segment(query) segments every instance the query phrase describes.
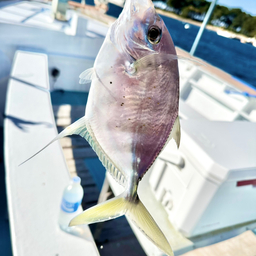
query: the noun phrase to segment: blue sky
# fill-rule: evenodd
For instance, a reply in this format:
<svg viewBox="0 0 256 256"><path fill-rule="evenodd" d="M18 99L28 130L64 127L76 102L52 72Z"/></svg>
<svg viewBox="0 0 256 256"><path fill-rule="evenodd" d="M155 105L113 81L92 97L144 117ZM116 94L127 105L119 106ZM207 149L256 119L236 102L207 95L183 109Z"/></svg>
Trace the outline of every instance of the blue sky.
<svg viewBox="0 0 256 256"><path fill-rule="evenodd" d="M240 8L244 11L254 16L256 16L256 0L218 0L217 4L221 5L226 6L229 8L236 8L236 7Z"/></svg>

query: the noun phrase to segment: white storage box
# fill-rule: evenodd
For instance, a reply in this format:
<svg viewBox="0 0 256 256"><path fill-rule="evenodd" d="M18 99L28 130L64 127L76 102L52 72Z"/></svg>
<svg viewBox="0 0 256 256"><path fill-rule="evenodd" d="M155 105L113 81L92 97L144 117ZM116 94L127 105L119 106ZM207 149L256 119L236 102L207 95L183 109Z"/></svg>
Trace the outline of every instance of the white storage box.
<svg viewBox="0 0 256 256"><path fill-rule="evenodd" d="M238 121L236 122L215 122L204 120L182 120L181 125L181 144L179 150L174 152L170 142L159 156L152 168L150 179L150 184L157 199L162 202L169 216L171 223L181 232L187 237L190 237L246 222L256 220L256 123Z"/></svg>

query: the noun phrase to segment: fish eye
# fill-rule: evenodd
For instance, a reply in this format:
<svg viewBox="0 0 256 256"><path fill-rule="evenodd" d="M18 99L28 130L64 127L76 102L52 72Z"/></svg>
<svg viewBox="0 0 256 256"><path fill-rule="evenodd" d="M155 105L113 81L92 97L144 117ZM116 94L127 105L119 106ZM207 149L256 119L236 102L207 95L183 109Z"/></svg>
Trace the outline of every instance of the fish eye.
<svg viewBox="0 0 256 256"><path fill-rule="evenodd" d="M148 31L147 36L148 39L151 44L156 44L160 42L162 34L162 32L160 28L156 26L151 26Z"/></svg>

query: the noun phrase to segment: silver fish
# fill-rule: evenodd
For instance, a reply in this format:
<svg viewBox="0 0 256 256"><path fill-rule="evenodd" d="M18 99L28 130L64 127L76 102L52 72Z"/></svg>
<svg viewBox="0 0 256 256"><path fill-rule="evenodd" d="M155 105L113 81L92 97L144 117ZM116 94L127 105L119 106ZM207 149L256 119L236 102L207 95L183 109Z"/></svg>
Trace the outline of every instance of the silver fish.
<svg viewBox="0 0 256 256"><path fill-rule="evenodd" d="M151 0L127 0L120 16L110 28L102 46L95 61L94 67L83 72L80 76L80 83L92 82L84 117L72 124L63 131L51 142L47 146L56 140L68 135L77 134L85 138L96 152L103 164L117 182L125 187L125 192L114 198L88 209L76 217L70 222L70 226L100 222L118 217L126 214L144 234L164 252L168 255L173 255L172 249L164 235L139 198L137 192L138 184L169 140L173 137L178 147L180 140L180 130L178 114L179 98L179 78L176 51L170 35L163 21L157 14Z"/></svg>

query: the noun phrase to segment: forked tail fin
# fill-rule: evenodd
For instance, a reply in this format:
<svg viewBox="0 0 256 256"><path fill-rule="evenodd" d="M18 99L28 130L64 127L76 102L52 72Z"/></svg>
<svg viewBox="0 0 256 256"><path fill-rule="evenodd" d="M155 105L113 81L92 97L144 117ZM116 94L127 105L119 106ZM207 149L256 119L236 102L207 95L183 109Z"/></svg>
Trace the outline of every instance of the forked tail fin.
<svg viewBox="0 0 256 256"><path fill-rule="evenodd" d="M174 256L172 249L170 245L165 236L155 221L146 208L140 200L137 201L139 201L136 205L132 205L132 207L128 210L126 214L135 224L147 237L165 253L170 256Z"/></svg>
<svg viewBox="0 0 256 256"><path fill-rule="evenodd" d="M124 193L116 197L100 204L90 208L77 216L71 220L69 226L73 226L101 222L119 217L125 214L127 216L131 219L134 223L149 239L165 253L170 256L174 256L173 252L166 238L152 217L143 204L139 199L135 203L128 201L125 197L125 193Z"/></svg>

